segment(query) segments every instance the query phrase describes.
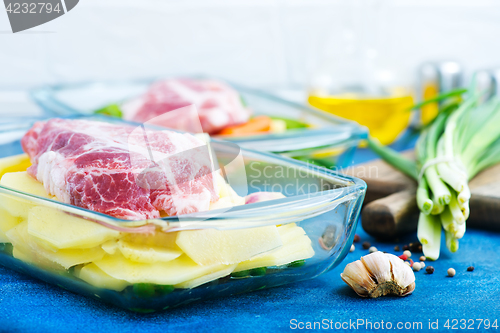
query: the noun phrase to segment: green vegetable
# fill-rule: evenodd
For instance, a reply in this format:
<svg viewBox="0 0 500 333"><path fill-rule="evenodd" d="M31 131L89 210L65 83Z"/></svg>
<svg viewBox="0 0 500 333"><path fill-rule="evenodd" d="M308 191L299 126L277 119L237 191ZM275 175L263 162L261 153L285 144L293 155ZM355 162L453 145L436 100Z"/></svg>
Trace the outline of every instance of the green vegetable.
<svg viewBox="0 0 500 333"><path fill-rule="evenodd" d="M418 181L417 194L417 204L421 212L418 225L418 237L423 246L424 256L436 260L440 255L441 227L445 230L446 245L452 253L459 249L459 240L463 237L466 230L466 221L469 216L469 208L470 190L467 182L478 173L488 167L500 162L500 131L497 126L500 122L500 99L496 96L482 103L482 94L475 89L475 81L464 98L459 100L457 96L464 94L465 90L458 89L419 104L413 108L417 108L429 103L441 101L439 113L435 120L422 131L416 146L416 162L411 161L389 148L381 145L371 139L368 141L371 148L390 164Z"/></svg>
<svg viewBox="0 0 500 333"><path fill-rule="evenodd" d="M243 271L235 272L231 273L231 277L237 277L235 278L245 277L250 275L250 271L249 270L245 270Z"/></svg>
<svg viewBox="0 0 500 333"><path fill-rule="evenodd" d="M423 179L422 177L422 181L419 182L417 189L416 200L417 198L417 205L422 212L427 215L431 214L432 211L434 207L433 202L434 201L430 199L429 194L429 188L427 182L424 177Z"/></svg>
<svg viewBox="0 0 500 333"><path fill-rule="evenodd" d="M231 273L231 277L239 278L243 277L254 276L262 276L266 274L267 268L265 267L260 267L258 268L253 268L253 269L236 272Z"/></svg>
<svg viewBox="0 0 500 333"><path fill-rule="evenodd" d="M418 178L417 170L416 166L414 162L405 157L393 150L381 144L373 138L369 137L367 141L369 147L385 160L398 169L410 177L416 179Z"/></svg>
<svg viewBox="0 0 500 333"><path fill-rule="evenodd" d="M460 96L467 92L467 89L464 89L460 88L458 89L452 90L448 92L442 93L430 99L426 100L411 107L410 110L414 110L419 109L423 106L433 103L440 102L452 97Z"/></svg>
<svg viewBox="0 0 500 333"><path fill-rule="evenodd" d="M250 270L250 275L253 276L262 276L266 274L267 268L265 267L258 267L260 268L255 268Z"/></svg>
<svg viewBox="0 0 500 333"><path fill-rule="evenodd" d="M120 118L124 117L123 116L122 112L119 105L117 104L111 104L95 111L94 110L94 114L110 116Z"/></svg>
<svg viewBox="0 0 500 333"><path fill-rule="evenodd" d="M280 117L271 116L271 119L277 120L281 120L285 122L286 123L286 127L288 130L293 129L300 129L307 128L308 126L308 124L292 119Z"/></svg>
<svg viewBox="0 0 500 333"><path fill-rule="evenodd" d="M418 226L418 230L417 235L422 245L425 256L431 260L435 260L439 258L440 251L441 235L441 225L440 221L438 217L434 215L428 215L421 213L419 217Z"/></svg>
<svg viewBox="0 0 500 333"><path fill-rule="evenodd" d="M153 284L147 283L136 283L138 284L134 284L132 288L134 293L139 297L143 298L147 298L152 297L155 295L155 287Z"/></svg>
<svg viewBox="0 0 500 333"><path fill-rule="evenodd" d="M169 294L175 290L175 287L171 285L157 285L155 288L155 290L158 294L163 295Z"/></svg>
<svg viewBox="0 0 500 333"><path fill-rule="evenodd" d="M296 261L295 261L287 265L289 267L300 267L305 265L305 260L298 260Z"/></svg>
<svg viewBox="0 0 500 333"><path fill-rule="evenodd" d="M165 295L170 293L174 291L175 287L171 285L159 285L148 283L137 283L132 286L132 290L136 296L143 298L148 298L152 297L156 295Z"/></svg>

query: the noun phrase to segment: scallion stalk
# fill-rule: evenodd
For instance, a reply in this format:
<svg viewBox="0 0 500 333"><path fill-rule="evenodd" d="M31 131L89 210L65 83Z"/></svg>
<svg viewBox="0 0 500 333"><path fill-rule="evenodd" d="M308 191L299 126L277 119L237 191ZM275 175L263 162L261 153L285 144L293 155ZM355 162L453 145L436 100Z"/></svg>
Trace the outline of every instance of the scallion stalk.
<svg viewBox="0 0 500 333"><path fill-rule="evenodd" d="M494 97L484 103L482 93L476 91L474 80L468 93L462 101L459 97L465 92L459 90L440 95L437 99L426 101L414 107L416 108L438 101L442 101L438 115L430 124L423 129L416 146L416 163L413 163L387 147L382 146L376 142L369 142L369 146L390 164L418 181L417 194L417 204L421 212L419 218L417 235L423 246L424 254L431 259L437 259L440 253L441 227L445 230L446 244L451 253L458 250L459 240L464 236L466 229L466 221L470 214L469 203L471 193L468 184L469 180L484 169L500 162L500 131L497 126L500 122L500 97Z"/></svg>
<svg viewBox="0 0 500 333"><path fill-rule="evenodd" d="M453 236L453 234L447 231L445 231L445 236L447 248L452 252L454 253L454 252L458 251L459 246L459 242L458 239Z"/></svg>
<svg viewBox="0 0 500 333"><path fill-rule="evenodd" d="M437 260L440 254L441 232L441 225L439 217L432 215L428 215L421 213L419 216L418 227L418 231L417 235L422 245L423 252L426 257L432 260Z"/></svg>
<svg viewBox="0 0 500 333"><path fill-rule="evenodd" d="M427 215L431 214L433 207L433 201L430 199L429 194L429 190L428 185L424 177L418 184L416 195L417 205L422 213L426 214Z"/></svg>

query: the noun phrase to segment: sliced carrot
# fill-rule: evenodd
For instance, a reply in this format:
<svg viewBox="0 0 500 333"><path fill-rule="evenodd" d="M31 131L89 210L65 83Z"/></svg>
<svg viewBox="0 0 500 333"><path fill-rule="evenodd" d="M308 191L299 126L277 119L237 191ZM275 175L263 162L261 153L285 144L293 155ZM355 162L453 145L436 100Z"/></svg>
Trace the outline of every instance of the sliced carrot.
<svg viewBox="0 0 500 333"><path fill-rule="evenodd" d="M268 131L269 132L272 120L270 117L263 115L257 116L251 119L246 123L238 125L228 127L222 130L219 134L222 135L234 135L232 136L241 135L257 134Z"/></svg>

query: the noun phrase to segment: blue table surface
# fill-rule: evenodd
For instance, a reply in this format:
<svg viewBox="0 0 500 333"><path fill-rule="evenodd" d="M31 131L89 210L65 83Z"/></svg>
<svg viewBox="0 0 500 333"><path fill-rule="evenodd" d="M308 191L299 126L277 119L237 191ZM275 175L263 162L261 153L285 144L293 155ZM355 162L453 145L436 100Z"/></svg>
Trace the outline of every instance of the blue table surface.
<svg viewBox="0 0 500 333"><path fill-rule="evenodd" d="M429 264L435 267L435 273L430 275L422 271L416 273L416 290L408 297L384 297L376 299L359 298L339 277L347 263L358 259L368 253L358 245L337 268L315 279L261 291L197 303L159 313L147 314L134 313L72 293L0 266L0 332L74 332L78 331L133 332L197 332L296 331L315 324L317 329L343 331L380 331L391 325L394 330L399 325L411 332L429 331L429 323L437 324L440 331L447 331L445 324L449 320L450 332L456 318L456 328L463 326L465 319L467 328L485 332L484 320L479 330L480 318L500 325L500 275L499 262L500 234L477 230L468 230L457 253L452 254L443 246L441 259ZM359 223L357 231L363 241L369 241L380 250L394 253L393 247L416 240L416 235L402 240L397 243L379 243L365 233ZM360 162L376 157L370 152L361 149L356 154L355 161ZM451 267L456 269L456 276L452 278L446 277L446 270ZM395 148L402 149L415 141L400 141ZM467 267L473 265L476 269L472 272L466 272ZM500 330L492 327L488 331Z"/></svg>

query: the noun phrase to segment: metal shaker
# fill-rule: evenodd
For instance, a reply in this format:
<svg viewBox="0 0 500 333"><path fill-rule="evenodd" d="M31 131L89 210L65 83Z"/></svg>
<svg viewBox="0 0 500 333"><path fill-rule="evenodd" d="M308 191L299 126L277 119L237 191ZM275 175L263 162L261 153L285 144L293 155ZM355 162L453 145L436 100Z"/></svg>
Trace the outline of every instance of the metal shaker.
<svg viewBox="0 0 500 333"><path fill-rule="evenodd" d="M482 99L483 101L487 100L493 96L500 96L500 68L495 68L491 69L487 69L481 70L476 71L474 75L475 87L476 91L483 93Z"/></svg>
<svg viewBox="0 0 500 333"><path fill-rule="evenodd" d="M418 92L420 101L432 98L441 93L446 92L461 87L463 83L463 69L459 62L448 60L444 61L431 61L423 63L418 70L418 81L419 87ZM421 123L425 125L434 119L438 112L439 103L431 103L421 108L419 118Z"/></svg>

